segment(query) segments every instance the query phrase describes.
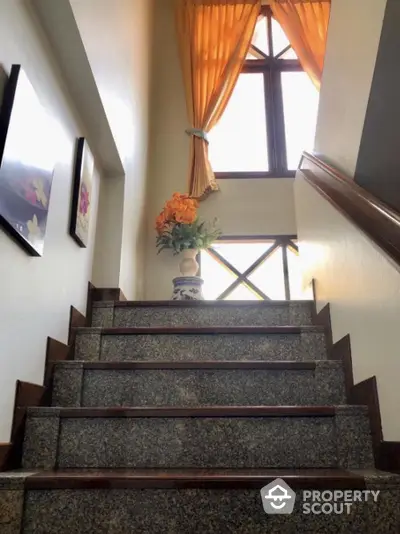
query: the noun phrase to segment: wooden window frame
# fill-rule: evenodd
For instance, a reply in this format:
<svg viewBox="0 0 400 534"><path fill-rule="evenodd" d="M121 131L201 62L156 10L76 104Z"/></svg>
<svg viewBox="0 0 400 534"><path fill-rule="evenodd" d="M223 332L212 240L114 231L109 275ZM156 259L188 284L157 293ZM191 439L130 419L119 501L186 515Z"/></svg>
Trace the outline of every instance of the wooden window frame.
<svg viewBox="0 0 400 534"><path fill-rule="evenodd" d="M248 277L276 250L282 248L282 263L285 292L285 300L291 301L290 282L290 277L287 252L288 248L298 254L298 245L293 241L297 241L297 235L264 235L260 236L221 236L216 242L223 242L227 243L231 242L238 243L258 242L273 243L242 273L216 250L211 245L206 251L218 262L223 265L233 274L237 277L215 300L223 300L233 292L238 287L243 284L259 296L261 300L268 301L272 299L267 295L255 284ZM200 277L201 275L201 255L199 254L197 260L200 266Z"/></svg>
<svg viewBox="0 0 400 534"><path fill-rule="evenodd" d="M280 57L289 47L280 52L277 57L273 57L272 26L272 9L268 6L263 6L260 13L267 17L269 44L269 49L272 55L268 57L263 52L252 45L252 49L257 55L258 59L246 60L242 72L243 74L260 73L264 76L264 91L268 153L269 171L248 172L244 171L236 172L229 171L225 172L215 172L216 179L240 179L263 178L291 178L295 176L296 170L287 170L287 156L282 87L281 80L281 72L304 72L299 60L295 59L285 60Z"/></svg>

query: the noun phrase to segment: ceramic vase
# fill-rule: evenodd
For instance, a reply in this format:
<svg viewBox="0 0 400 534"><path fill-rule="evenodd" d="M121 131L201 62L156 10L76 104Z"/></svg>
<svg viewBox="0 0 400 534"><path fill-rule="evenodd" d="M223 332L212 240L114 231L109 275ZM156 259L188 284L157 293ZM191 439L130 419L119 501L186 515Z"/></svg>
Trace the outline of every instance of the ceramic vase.
<svg viewBox="0 0 400 534"><path fill-rule="evenodd" d="M200 277L196 276L199 269L199 265L196 259L198 251L195 249L186 249L181 252L181 259L179 264L180 272L182 276L178 277L173 280L174 289L173 291L172 300L204 300L202 289L203 281Z"/></svg>

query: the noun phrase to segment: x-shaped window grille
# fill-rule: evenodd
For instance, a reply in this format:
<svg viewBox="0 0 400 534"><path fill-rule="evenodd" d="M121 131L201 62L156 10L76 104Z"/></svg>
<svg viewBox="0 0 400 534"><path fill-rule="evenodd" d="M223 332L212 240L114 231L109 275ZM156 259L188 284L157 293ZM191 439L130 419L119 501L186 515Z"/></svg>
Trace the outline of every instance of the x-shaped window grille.
<svg viewBox="0 0 400 534"><path fill-rule="evenodd" d="M231 278L235 277L233 282L217 296L217 300L225 300L238 288L243 285L260 300L273 300L255 281L250 279L273 255L279 251L281 252L281 264L278 268L280 272L276 273L281 281L283 277L285 299L290 301L291 297L290 268L289 268L288 253L294 255L298 256L298 248L292 236L280 236L273 239L257 240L265 245L264 250L250 266L243 270L241 270L224 256L223 250L217 250L218 246L214 246L207 249L207 253L219 264L224 268L229 271ZM254 239L249 239L239 238L235 239L222 238L218 243L228 243L231 245L242 243L258 242Z"/></svg>

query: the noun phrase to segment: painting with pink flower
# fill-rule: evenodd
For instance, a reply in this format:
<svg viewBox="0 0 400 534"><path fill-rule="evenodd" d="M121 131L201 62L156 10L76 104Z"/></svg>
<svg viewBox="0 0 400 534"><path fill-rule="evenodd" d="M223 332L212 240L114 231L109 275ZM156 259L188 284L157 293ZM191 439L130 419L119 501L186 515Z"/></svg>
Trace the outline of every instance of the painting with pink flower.
<svg viewBox="0 0 400 534"><path fill-rule="evenodd" d="M42 105L34 88L20 65L13 65L6 84L0 110L0 226L31 256L41 256L44 252L44 245L49 209L55 162L56 137L53 130L53 123L46 109Z"/></svg>
<svg viewBox="0 0 400 534"><path fill-rule="evenodd" d="M77 142L73 190L70 229L70 233L81 248L87 247L89 236L90 217L91 207L91 193L94 164L93 157L85 139L80 137Z"/></svg>

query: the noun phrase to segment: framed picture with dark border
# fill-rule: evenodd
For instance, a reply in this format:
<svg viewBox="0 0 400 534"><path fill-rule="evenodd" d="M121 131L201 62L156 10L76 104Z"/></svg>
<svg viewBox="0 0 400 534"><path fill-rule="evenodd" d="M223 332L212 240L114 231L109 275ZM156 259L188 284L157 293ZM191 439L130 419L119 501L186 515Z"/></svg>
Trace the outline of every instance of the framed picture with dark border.
<svg viewBox="0 0 400 534"><path fill-rule="evenodd" d="M13 65L4 92L0 115L0 223L7 233L32 256L41 256L43 253L56 154L54 143L54 122L41 104L32 85L20 65Z"/></svg>
<svg viewBox="0 0 400 534"><path fill-rule="evenodd" d="M94 160L85 138L77 138L74 172L72 202L70 224L70 234L81 248L86 248L88 243L89 235L91 204L92 184L94 165Z"/></svg>

